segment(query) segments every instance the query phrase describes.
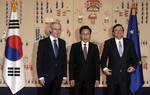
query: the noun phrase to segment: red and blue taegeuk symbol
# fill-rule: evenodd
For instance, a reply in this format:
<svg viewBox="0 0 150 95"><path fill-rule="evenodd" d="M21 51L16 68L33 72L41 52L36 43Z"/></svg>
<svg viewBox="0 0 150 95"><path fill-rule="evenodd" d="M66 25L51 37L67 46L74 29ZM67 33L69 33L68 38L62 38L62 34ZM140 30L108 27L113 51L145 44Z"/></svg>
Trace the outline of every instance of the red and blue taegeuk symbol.
<svg viewBox="0 0 150 95"><path fill-rule="evenodd" d="M22 49L22 45L21 38L19 36L13 35L15 36L11 36L7 38L5 50L5 57L10 60L12 61L16 61L20 59L21 57L22 59L23 54Z"/></svg>

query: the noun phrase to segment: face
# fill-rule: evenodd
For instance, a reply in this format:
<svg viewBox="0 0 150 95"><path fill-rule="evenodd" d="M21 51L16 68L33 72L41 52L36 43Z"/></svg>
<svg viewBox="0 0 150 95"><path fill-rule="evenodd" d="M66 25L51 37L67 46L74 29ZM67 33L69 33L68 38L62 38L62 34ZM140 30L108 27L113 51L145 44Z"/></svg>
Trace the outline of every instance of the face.
<svg viewBox="0 0 150 95"><path fill-rule="evenodd" d="M124 31L122 27L120 26L116 26L118 27L114 28L113 36L118 39L124 38L123 37L124 35Z"/></svg>
<svg viewBox="0 0 150 95"><path fill-rule="evenodd" d="M61 25L57 23L56 23L52 25L51 28L51 34L52 36L57 38L60 37L61 31Z"/></svg>
<svg viewBox="0 0 150 95"><path fill-rule="evenodd" d="M87 29L83 29L81 32L80 37L83 42L89 42L91 37L91 34L89 30Z"/></svg>

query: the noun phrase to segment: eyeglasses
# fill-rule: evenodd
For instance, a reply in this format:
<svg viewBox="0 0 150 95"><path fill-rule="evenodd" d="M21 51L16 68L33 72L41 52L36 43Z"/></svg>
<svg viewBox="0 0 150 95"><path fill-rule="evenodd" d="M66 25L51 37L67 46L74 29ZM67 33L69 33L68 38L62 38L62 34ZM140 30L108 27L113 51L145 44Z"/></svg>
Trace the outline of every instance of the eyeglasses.
<svg viewBox="0 0 150 95"><path fill-rule="evenodd" d="M125 30L122 29L118 30L116 29L113 31L120 31L118 32L123 31Z"/></svg>

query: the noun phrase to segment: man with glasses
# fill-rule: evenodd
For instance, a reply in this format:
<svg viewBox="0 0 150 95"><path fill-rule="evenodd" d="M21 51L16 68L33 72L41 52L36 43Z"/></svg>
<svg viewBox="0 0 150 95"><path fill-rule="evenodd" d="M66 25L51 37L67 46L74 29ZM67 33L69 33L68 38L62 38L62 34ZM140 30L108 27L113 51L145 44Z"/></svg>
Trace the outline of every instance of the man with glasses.
<svg viewBox="0 0 150 95"><path fill-rule="evenodd" d="M124 29L122 25L120 24L115 24L112 30L113 38L111 38L105 41L104 46L103 52L101 57L101 61L102 67L104 74L106 74L107 78L108 94L109 95L129 95L129 85L130 79L129 74L134 71L135 71L136 63L137 63L135 49L134 51L134 46L132 41L128 39L123 37L124 35ZM119 92L121 93L118 93Z"/></svg>

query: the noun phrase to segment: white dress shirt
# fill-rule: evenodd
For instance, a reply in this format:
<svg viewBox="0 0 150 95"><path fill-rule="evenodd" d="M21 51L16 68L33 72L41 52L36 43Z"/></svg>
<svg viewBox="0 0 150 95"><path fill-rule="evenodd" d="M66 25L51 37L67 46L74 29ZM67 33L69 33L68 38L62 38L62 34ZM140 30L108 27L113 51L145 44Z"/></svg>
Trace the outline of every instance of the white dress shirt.
<svg viewBox="0 0 150 95"><path fill-rule="evenodd" d="M123 38L121 39L119 39L115 38L115 40L117 47L118 52L119 50L119 40L121 43L122 47L122 51L124 51L124 50ZM106 67L102 70L105 71L109 68Z"/></svg>
<svg viewBox="0 0 150 95"><path fill-rule="evenodd" d="M84 49L84 45L86 44L87 52L89 48L89 42L84 43L86 42L81 41L82 49L83 51Z"/></svg>
<svg viewBox="0 0 150 95"><path fill-rule="evenodd" d="M54 41L55 39L58 46L59 46L58 42L58 38L56 38L51 35L49 37L51 41L51 42L54 50ZM44 80L44 77L40 77L39 80Z"/></svg>
<svg viewBox="0 0 150 95"><path fill-rule="evenodd" d="M116 39L115 37L115 41L117 46L118 52L119 50L119 42L121 42L122 48L122 53L124 50L123 38L121 39Z"/></svg>

